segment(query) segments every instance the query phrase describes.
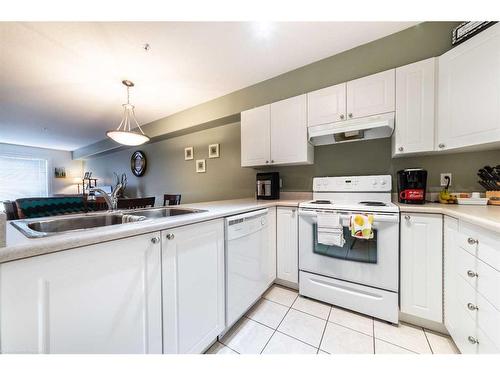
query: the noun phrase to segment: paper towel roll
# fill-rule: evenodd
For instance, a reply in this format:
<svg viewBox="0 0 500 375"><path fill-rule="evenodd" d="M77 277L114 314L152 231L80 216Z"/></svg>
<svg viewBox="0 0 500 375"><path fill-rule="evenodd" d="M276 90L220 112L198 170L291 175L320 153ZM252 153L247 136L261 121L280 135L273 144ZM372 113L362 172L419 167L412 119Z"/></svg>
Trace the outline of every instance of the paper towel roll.
<svg viewBox="0 0 500 375"><path fill-rule="evenodd" d="M0 212L0 247L5 247L6 245L6 215L4 212Z"/></svg>

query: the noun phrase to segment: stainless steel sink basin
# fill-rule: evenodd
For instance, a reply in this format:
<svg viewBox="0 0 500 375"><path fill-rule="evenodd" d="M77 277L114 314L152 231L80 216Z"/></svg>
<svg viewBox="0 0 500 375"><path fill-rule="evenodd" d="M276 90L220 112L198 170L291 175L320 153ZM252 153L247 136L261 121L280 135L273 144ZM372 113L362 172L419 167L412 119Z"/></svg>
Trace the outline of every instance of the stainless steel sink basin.
<svg viewBox="0 0 500 375"><path fill-rule="evenodd" d="M149 219L162 218L181 215L193 213L206 212L206 210L203 210L184 208L157 207L159 208L150 208L133 210L125 211L123 212L128 214L133 215L143 216Z"/></svg>
<svg viewBox="0 0 500 375"><path fill-rule="evenodd" d="M163 218L168 217L205 211L201 210L182 208L173 208L161 207L155 208L120 211L116 211L104 213L95 213L53 217L37 219L30 219L14 221L12 225L22 232L27 238L37 238L75 231L85 230L102 227L122 224L149 219Z"/></svg>

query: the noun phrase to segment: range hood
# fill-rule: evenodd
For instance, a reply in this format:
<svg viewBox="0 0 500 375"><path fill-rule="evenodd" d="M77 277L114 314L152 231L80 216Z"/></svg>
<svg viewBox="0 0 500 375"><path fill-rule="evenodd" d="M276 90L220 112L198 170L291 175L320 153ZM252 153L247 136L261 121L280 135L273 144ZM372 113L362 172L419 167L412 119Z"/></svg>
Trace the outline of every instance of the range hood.
<svg viewBox="0 0 500 375"><path fill-rule="evenodd" d="M395 114L393 112L385 114L333 123L313 126L308 128L308 133L309 141L315 146L364 140L390 137L394 130L394 120Z"/></svg>

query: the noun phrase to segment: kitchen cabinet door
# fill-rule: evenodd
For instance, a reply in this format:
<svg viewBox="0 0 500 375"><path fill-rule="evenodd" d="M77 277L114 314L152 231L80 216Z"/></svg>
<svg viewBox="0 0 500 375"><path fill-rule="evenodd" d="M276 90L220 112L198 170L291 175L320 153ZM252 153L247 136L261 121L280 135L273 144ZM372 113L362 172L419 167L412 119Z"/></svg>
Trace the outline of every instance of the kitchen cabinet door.
<svg viewBox="0 0 500 375"><path fill-rule="evenodd" d="M437 58L431 58L404 66L396 69L396 124L393 136L393 156L402 156L406 154L434 151L435 114L436 66L437 62Z"/></svg>
<svg viewBox="0 0 500 375"><path fill-rule="evenodd" d="M276 233L277 259L277 278L289 284L298 284L298 217L296 208L284 207L277 207L277 229Z"/></svg>
<svg viewBox="0 0 500 375"><path fill-rule="evenodd" d="M222 219L181 227L162 232L163 309L163 325L164 353L171 354L203 353L222 331L225 323L224 280L224 228Z"/></svg>
<svg viewBox="0 0 500 375"><path fill-rule="evenodd" d="M131 353L162 353L162 346L160 242L159 233L152 233L6 263L0 266L0 340L2 353Z"/></svg>
<svg viewBox="0 0 500 375"><path fill-rule="evenodd" d="M307 123L307 114L306 95L301 95L270 104L271 106L271 159L270 163L274 165L279 164L311 164L314 160L313 146L308 142Z"/></svg>
<svg viewBox="0 0 500 375"><path fill-rule="evenodd" d="M276 278L276 262L277 258L276 251L276 207L268 208L268 234L269 244L267 256L268 284L273 283Z"/></svg>
<svg viewBox="0 0 500 375"><path fill-rule="evenodd" d="M437 150L442 151L473 146L487 148L495 147L500 141L500 24L496 24L439 57L439 80Z"/></svg>
<svg viewBox="0 0 500 375"><path fill-rule="evenodd" d="M307 125L312 126L331 123L345 120L346 116L346 83L340 83L342 84L335 85L311 92L307 94Z"/></svg>
<svg viewBox="0 0 500 375"><path fill-rule="evenodd" d="M270 105L264 105L241 113L241 167L254 166L260 166L269 164L271 160L270 153L271 146L270 145L271 140L270 136Z"/></svg>
<svg viewBox="0 0 500 375"><path fill-rule="evenodd" d="M347 119L365 117L395 111L395 69L386 71L347 82Z"/></svg>
<svg viewBox="0 0 500 375"><path fill-rule="evenodd" d="M442 300L442 273L443 243L442 239L443 227L442 215L424 214L414 214L404 213L401 225L401 276L401 290L400 294L401 312L439 323L443 323Z"/></svg>

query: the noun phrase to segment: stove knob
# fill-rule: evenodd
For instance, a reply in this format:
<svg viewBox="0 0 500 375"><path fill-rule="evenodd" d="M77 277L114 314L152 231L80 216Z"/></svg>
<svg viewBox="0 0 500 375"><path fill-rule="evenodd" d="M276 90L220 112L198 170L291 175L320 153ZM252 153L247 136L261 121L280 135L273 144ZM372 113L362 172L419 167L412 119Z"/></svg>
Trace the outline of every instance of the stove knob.
<svg viewBox="0 0 500 375"><path fill-rule="evenodd" d="M382 186L385 185L386 185L386 181L385 180L381 180L380 183Z"/></svg>
<svg viewBox="0 0 500 375"><path fill-rule="evenodd" d="M377 181L375 179L372 184L374 185L372 186L376 186L377 185Z"/></svg>

